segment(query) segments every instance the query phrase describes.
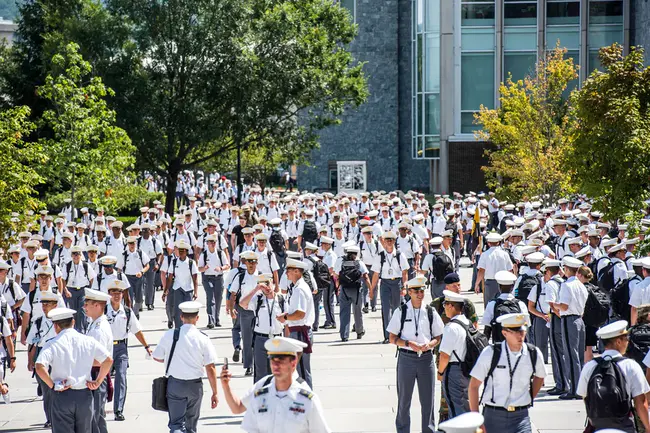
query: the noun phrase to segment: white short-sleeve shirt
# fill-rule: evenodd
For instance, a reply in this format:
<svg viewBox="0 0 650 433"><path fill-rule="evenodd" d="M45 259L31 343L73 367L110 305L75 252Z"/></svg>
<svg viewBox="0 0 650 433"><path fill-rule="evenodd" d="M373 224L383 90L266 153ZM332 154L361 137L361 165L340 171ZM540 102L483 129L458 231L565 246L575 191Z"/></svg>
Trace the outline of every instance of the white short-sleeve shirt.
<svg viewBox="0 0 650 433"><path fill-rule="evenodd" d="M203 375L205 366L218 363L217 353L208 336L197 329L194 325L188 324L181 325L179 336L169 368L168 375L177 379L186 380L200 379ZM174 329L170 329L164 334L153 353L154 358L160 360L164 360L166 366L169 359L170 352L173 342Z"/></svg>
<svg viewBox="0 0 650 433"><path fill-rule="evenodd" d="M434 338L442 335L444 331L444 324L437 311L433 310L433 323L430 325L426 307L422 306L418 309L413 308L411 301L410 301L398 308L393 312L389 324L386 329L390 333L396 335L400 334L401 320L401 308L408 308L403 328L401 334L401 339L411 341L418 344L427 344Z"/></svg>
<svg viewBox="0 0 650 433"><path fill-rule="evenodd" d="M636 361L628 359L616 362L626 380L625 383L627 391L632 398L650 392L650 387L641 368ZM576 392L582 397L586 397L589 381L593 372L597 365L596 360L590 360L583 368L581 372ZM605 350L600 357L606 357L617 358L622 356L617 350ZM643 361L647 366L648 355Z"/></svg>

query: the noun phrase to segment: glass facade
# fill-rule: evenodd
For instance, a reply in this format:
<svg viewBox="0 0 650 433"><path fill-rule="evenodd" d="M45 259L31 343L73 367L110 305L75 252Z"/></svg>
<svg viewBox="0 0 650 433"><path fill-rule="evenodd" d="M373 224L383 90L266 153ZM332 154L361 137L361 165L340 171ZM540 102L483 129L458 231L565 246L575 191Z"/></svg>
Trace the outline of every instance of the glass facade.
<svg viewBox="0 0 650 433"><path fill-rule="evenodd" d="M340 6L345 8L349 11L352 16L354 22L356 23L356 0L339 0L339 2Z"/></svg>
<svg viewBox="0 0 650 433"><path fill-rule="evenodd" d="M440 0L412 0L413 26L413 150L413 158L439 158L441 112L446 116L454 116L455 135L472 134L478 127L472 123L481 106L494 109L498 103L498 85L511 77L516 82L534 73L539 54L552 50L557 45L567 49L566 56L573 59L574 64L585 69L579 78L570 83L565 96L580 85L580 80L601 67L597 50L616 42L624 44L624 0L454 0L456 19L454 51L455 61L453 65L442 65L440 61ZM440 86L456 95L452 111L448 105L440 106ZM454 77L453 81L441 83L440 76ZM497 29L501 32L501 40L497 42ZM544 18L544 27L540 28L540 17Z"/></svg>
<svg viewBox="0 0 650 433"><path fill-rule="evenodd" d="M440 0L412 0L413 28L412 37L413 57L415 61L413 70L412 93L413 138L412 143L412 158L417 159L432 159L439 158L440 146L440 68Z"/></svg>

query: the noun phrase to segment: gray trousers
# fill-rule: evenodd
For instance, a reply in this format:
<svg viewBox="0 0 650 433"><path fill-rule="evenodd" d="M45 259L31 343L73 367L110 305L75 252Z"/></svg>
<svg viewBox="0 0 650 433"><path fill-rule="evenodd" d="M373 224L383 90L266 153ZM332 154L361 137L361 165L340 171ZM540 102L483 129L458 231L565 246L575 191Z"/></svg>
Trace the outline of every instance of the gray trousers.
<svg viewBox="0 0 650 433"><path fill-rule="evenodd" d="M324 291L323 289L319 289L317 293L318 294L312 294L314 306L315 318L312 328L315 331L319 330L320 311L320 304L321 306Z"/></svg>
<svg viewBox="0 0 650 433"><path fill-rule="evenodd" d="M170 376L168 380L167 393L167 398L169 410L169 421L168 425L170 433L196 433L198 421L200 416L200 408L203 395L203 386L202 379L186 380L181 380Z"/></svg>
<svg viewBox="0 0 650 433"><path fill-rule="evenodd" d="M469 378L462 373L461 365L457 363L448 364L443 377L442 391L447 403L449 410L449 419L470 411L468 397Z"/></svg>
<svg viewBox="0 0 650 433"><path fill-rule="evenodd" d="M105 416L105 407L107 400L107 380L104 379L99 388L93 391L92 390L93 406L93 412L92 433L107 433L108 431Z"/></svg>
<svg viewBox="0 0 650 433"><path fill-rule="evenodd" d="M565 359L564 343L562 335L562 330L561 319L552 313L550 335L551 349L551 354L553 374L555 382L555 388L559 390L567 390L569 386L568 380L564 368Z"/></svg>
<svg viewBox="0 0 650 433"><path fill-rule="evenodd" d="M381 293L380 295L381 301L382 319L384 339L388 339L388 332L386 329L389 323L394 310L400 306L401 298L401 279L398 278L393 280L385 279L381 279L380 288Z"/></svg>
<svg viewBox="0 0 650 433"><path fill-rule="evenodd" d="M484 424L487 432L510 433L532 433L532 428L528 409L512 412L495 409L489 406L484 406L483 414L485 419Z"/></svg>
<svg viewBox="0 0 650 433"><path fill-rule="evenodd" d="M181 313L179 306L182 302L192 301L192 291L186 291L181 288L177 289L172 289L173 295L173 307L174 327L178 328L182 326Z"/></svg>
<svg viewBox="0 0 650 433"><path fill-rule="evenodd" d="M370 304L370 308L376 308L377 300L378 290L375 290L371 299L369 296L369 288L365 282L365 278L362 282L362 287L361 291L363 299L364 305ZM368 277L371 282L374 275L374 271L369 271ZM370 265L366 265L370 270Z"/></svg>
<svg viewBox="0 0 650 433"><path fill-rule="evenodd" d="M46 417L46 421L51 422L52 420L52 403L53 395L54 391L47 385L43 381L37 373L35 376L38 384L39 384L42 393L43 403L43 407Z"/></svg>
<svg viewBox="0 0 650 433"><path fill-rule="evenodd" d="M581 317L576 315L571 315L562 317L562 331L564 340L565 360L563 367L566 372L569 382L568 392L572 394L576 394L577 387L582 367L584 363L585 339L585 326Z"/></svg>
<svg viewBox="0 0 650 433"><path fill-rule="evenodd" d="M408 280L415 278L416 274L415 268L414 265L414 258L410 258L412 259L408 259L409 268L408 273Z"/></svg>
<svg viewBox="0 0 650 433"><path fill-rule="evenodd" d="M336 321L334 313L335 304L336 300L335 289L335 284L333 280L329 287L325 288L323 292L323 300L325 315L325 321L324 325L336 325Z"/></svg>
<svg viewBox="0 0 650 433"><path fill-rule="evenodd" d="M485 282L483 295L484 301L484 305L487 305L488 302L496 297L499 293L499 287L497 281L493 279L487 279L483 281Z"/></svg>
<svg viewBox="0 0 650 433"><path fill-rule="evenodd" d="M148 305L154 306L155 290L155 273L154 268L157 264L157 260L154 258L149 261L149 270L145 273L143 277L144 281L144 293L145 305L150 306Z"/></svg>
<svg viewBox="0 0 650 433"><path fill-rule="evenodd" d="M543 319L539 317L530 315L532 316L532 332L528 333L531 337L531 343L539 348L542 353L544 363L547 364L549 359L548 354L548 347L550 330L547 326L547 322Z"/></svg>
<svg viewBox="0 0 650 433"><path fill-rule="evenodd" d="M168 322L173 322L174 318L174 290L170 289L167 296L165 303L166 314L167 316Z"/></svg>
<svg viewBox="0 0 650 433"><path fill-rule="evenodd" d="M62 392L52 392L52 429L53 433L88 433L93 431L93 397L92 392L88 389L77 390L69 389Z"/></svg>
<svg viewBox="0 0 650 433"><path fill-rule="evenodd" d="M202 278L203 285L206 295L206 305L208 320L208 324L220 324L219 314L222 304L224 287L223 280L223 275L215 276L217 275L203 275Z"/></svg>
<svg viewBox="0 0 650 433"><path fill-rule="evenodd" d="M353 311L355 324L354 329L357 334L362 333L364 330L362 312L362 297L359 289L351 288L342 288L340 294L340 333L341 339L348 339L350 333L351 307Z"/></svg>
<svg viewBox="0 0 650 433"><path fill-rule="evenodd" d="M135 275L126 275L130 285L129 289L129 293L132 303L132 309L138 319L139 319L139 313L142 307L143 301L144 301L143 290L144 277L137 278Z"/></svg>
<svg viewBox="0 0 650 433"><path fill-rule="evenodd" d="M472 264L473 270L472 275L471 290L473 290L475 286L478 273L478 264L480 257L480 253L479 255L475 255L475 261L473 265ZM468 256L471 260L471 256L469 253Z"/></svg>
<svg viewBox="0 0 650 433"><path fill-rule="evenodd" d="M121 342L113 346L113 359L114 361L113 366L115 370L114 385L113 407L115 413L119 412L123 412L127 390L127 379L128 357L128 348L126 342Z"/></svg>
<svg viewBox="0 0 650 433"><path fill-rule="evenodd" d="M232 330L233 344L235 348L240 348L243 353L242 363L244 368L253 368L253 334L255 317L255 313L252 311L246 310L237 305L236 306L237 316Z"/></svg>
<svg viewBox="0 0 650 433"><path fill-rule="evenodd" d="M311 353L303 353L297 366L297 371L300 377L308 384L311 389L313 389L313 383L311 371L311 362L310 364ZM303 341L302 335L298 332L292 331L288 337ZM313 342L313 335L310 327L308 332L310 340Z"/></svg>
<svg viewBox="0 0 650 433"><path fill-rule="evenodd" d="M254 383L255 383L271 373L268 356L268 354L264 346L265 342L268 340L268 336L264 335L256 334L254 336L254 346L253 350L254 362Z"/></svg>
<svg viewBox="0 0 650 433"><path fill-rule="evenodd" d="M441 297L447 285L443 282L438 282L432 279L431 284L431 291L432 299L435 299Z"/></svg>
<svg viewBox="0 0 650 433"><path fill-rule="evenodd" d="M418 392L421 408L421 433L432 433L435 425L434 413L435 389L435 361L431 351L426 352L419 356L415 353L400 351L398 356L397 367L397 384L398 404L396 420L396 433L410 433L411 429L410 410L415 383L417 380Z"/></svg>
<svg viewBox="0 0 650 433"><path fill-rule="evenodd" d="M87 317L84 309L85 297L85 288L76 288L70 287L68 289L71 295L71 298L63 298L67 300L68 308L73 309L77 311L74 318L75 319L75 323L74 327L77 331L81 332L86 329L87 325Z"/></svg>

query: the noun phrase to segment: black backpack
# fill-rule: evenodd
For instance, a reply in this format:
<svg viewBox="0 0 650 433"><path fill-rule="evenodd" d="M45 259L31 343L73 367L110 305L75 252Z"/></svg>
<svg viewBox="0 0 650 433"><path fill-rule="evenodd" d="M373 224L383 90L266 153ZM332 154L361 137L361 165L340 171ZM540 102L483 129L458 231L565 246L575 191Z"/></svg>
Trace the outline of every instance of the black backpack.
<svg viewBox="0 0 650 433"><path fill-rule="evenodd" d="M592 424L597 424L596 419L609 420L627 417L632 410L632 405L631 398L626 389L626 379L617 363L627 358L621 357L612 358L610 357L599 357L593 359L597 364L588 382L585 403L588 418L592 421Z"/></svg>
<svg viewBox="0 0 650 433"><path fill-rule="evenodd" d="M615 284L614 283L614 273L615 263L610 260L608 264L604 267L598 275L598 286L607 293L614 289Z"/></svg>
<svg viewBox="0 0 650 433"><path fill-rule="evenodd" d="M538 298L539 296L541 285L541 277L525 274L523 274L515 290L515 297L524 302L527 306L529 295L533 288L537 287L536 293Z"/></svg>
<svg viewBox="0 0 650 433"><path fill-rule="evenodd" d="M445 277L450 273L454 272L454 265L449 257L442 251L437 251L433 253L432 274L433 278L438 282L443 282Z"/></svg>
<svg viewBox="0 0 650 433"><path fill-rule="evenodd" d="M628 333L629 343L627 350L626 357L635 360L642 368L645 371L647 367L643 364L643 360L650 349L650 324L638 324L630 328Z"/></svg>
<svg viewBox="0 0 650 433"><path fill-rule="evenodd" d="M350 288L359 289L361 286L361 282L362 274L360 269L360 265L359 261L355 260L343 260L339 274L339 278L340 286L344 288Z"/></svg>
<svg viewBox="0 0 650 433"><path fill-rule="evenodd" d="M269 242L274 253L279 256L284 257L286 253L285 242L283 236L279 230L273 230L270 237Z"/></svg>
<svg viewBox="0 0 650 433"><path fill-rule="evenodd" d="M588 283L584 286L588 289L588 296L584 308L583 319L586 324L593 327L600 327L607 321L609 316L610 300L609 295L598 287Z"/></svg>
<svg viewBox="0 0 650 433"><path fill-rule="evenodd" d="M496 298L495 301L493 318L490 324L491 330L491 334L493 343L498 343L504 340L502 333L502 325L495 320L502 315L513 313L522 313L518 299L509 299L505 300L500 298Z"/></svg>
<svg viewBox="0 0 650 433"><path fill-rule="evenodd" d="M331 282L331 278L328 266L321 260L317 260L310 257L306 258L311 261L313 265L313 269L312 270L318 289L323 289L329 287Z"/></svg>
<svg viewBox="0 0 650 433"><path fill-rule="evenodd" d="M610 293L611 304L612 310L616 317L622 320L626 320L630 324L631 318L631 306L629 305L630 297L629 284L631 280L630 279L626 279L615 286L613 290Z"/></svg>
<svg viewBox="0 0 650 433"><path fill-rule="evenodd" d="M303 230L302 239L306 242L314 242L318 238L318 234L317 227L315 221L309 220L305 220L303 226Z"/></svg>
<svg viewBox="0 0 650 433"><path fill-rule="evenodd" d="M488 338L480 331L470 324L467 325L457 319L451 320L451 323L455 323L463 327L466 332L466 351L465 360L461 362L461 367L463 374L468 378L472 369L475 365L483 349L489 345ZM458 356L453 350L452 352L460 362Z"/></svg>

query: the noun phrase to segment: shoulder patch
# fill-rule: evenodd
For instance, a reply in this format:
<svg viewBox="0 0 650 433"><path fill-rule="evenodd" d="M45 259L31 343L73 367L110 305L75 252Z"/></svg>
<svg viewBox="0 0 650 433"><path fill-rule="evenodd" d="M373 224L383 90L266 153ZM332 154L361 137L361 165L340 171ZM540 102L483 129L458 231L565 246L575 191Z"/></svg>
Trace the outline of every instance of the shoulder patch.
<svg viewBox="0 0 650 433"><path fill-rule="evenodd" d="M311 392L305 389L301 389L299 392L299 394L306 398L310 400L313 398L314 394Z"/></svg>
<svg viewBox="0 0 650 433"><path fill-rule="evenodd" d="M256 391L255 390L254 396L257 397L268 393L269 392L268 387L264 387L262 388L261 388Z"/></svg>

